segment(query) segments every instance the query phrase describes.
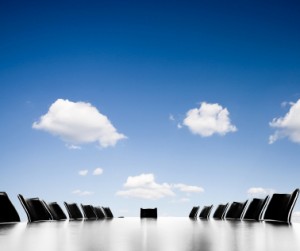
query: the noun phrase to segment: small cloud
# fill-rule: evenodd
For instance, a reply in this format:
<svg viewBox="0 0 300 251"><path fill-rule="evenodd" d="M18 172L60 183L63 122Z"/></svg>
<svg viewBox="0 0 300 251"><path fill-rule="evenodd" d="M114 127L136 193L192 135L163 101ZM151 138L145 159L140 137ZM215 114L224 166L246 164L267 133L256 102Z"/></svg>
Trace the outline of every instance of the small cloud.
<svg viewBox="0 0 300 251"><path fill-rule="evenodd" d="M81 170L77 173L81 176L86 176L88 174L88 170Z"/></svg>
<svg viewBox="0 0 300 251"><path fill-rule="evenodd" d="M269 144L272 144L279 139L287 137L289 140L295 143L300 143L300 99L295 103L290 103L291 106L289 111L282 117L276 118L273 119L269 124L271 127L276 129L274 133L275 134L270 135L269 138Z"/></svg>
<svg viewBox="0 0 300 251"><path fill-rule="evenodd" d="M190 193L200 193L204 192L204 189L202 187L194 186L186 185L181 183L179 184L172 185L175 186L173 187L179 189L180 191Z"/></svg>
<svg viewBox="0 0 300 251"><path fill-rule="evenodd" d="M177 125L178 130L179 128L180 130L183 126L179 123Z"/></svg>
<svg viewBox="0 0 300 251"><path fill-rule="evenodd" d="M253 197L256 196L266 196L271 194L275 192L275 190L274 189L270 189L259 187L252 187L247 190L248 195Z"/></svg>
<svg viewBox="0 0 300 251"><path fill-rule="evenodd" d="M103 173L103 169L101 168L97 168L93 171L93 175L98 176L96 175L101 175Z"/></svg>
<svg viewBox="0 0 300 251"><path fill-rule="evenodd" d="M187 126L192 133L199 135L202 137L208 137L214 134L224 135L228 133L237 131L236 126L232 125L230 121L229 114L228 110L220 105L216 103L212 104L204 102L202 102L199 108L195 108L188 111L184 120L183 125Z"/></svg>
<svg viewBox="0 0 300 251"><path fill-rule="evenodd" d="M168 183L164 183L160 184L156 183L154 175L150 173L151 174L143 174L136 176L129 176L127 179L126 183L124 185L125 190L118 191L115 195L125 197L130 197L146 199L151 199L153 200L163 198L167 196L175 196L174 192L173 192L171 187Z"/></svg>
<svg viewBox="0 0 300 251"><path fill-rule="evenodd" d="M93 194L95 192L87 191L82 191L79 189L72 191L72 195L73 194L81 196L88 196Z"/></svg>
<svg viewBox="0 0 300 251"><path fill-rule="evenodd" d="M175 121L175 119L173 115L171 113L169 116L169 120L174 121Z"/></svg>
<svg viewBox="0 0 300 251"><path fill-rule="evenodd" d="M75 145L70 144L72 145L66 144L66 147L72 150L78 150L83 149L79 146Z"/></svg>
<svg viewBox="0 0 300 251"><path fill-rule="evenodd" d="M100 146L105 147L113 146L120 140L128 138L125 135L118 133L116 129L109 120L108 117L99 112L97 108L88 103L82 102L74 102L62 99L57 99L50 107L47 113L41 116L39 120L33 123L32 128L34 129L46 131L61 138L65 142L70 145L77 145L98 142Z"/></svg>

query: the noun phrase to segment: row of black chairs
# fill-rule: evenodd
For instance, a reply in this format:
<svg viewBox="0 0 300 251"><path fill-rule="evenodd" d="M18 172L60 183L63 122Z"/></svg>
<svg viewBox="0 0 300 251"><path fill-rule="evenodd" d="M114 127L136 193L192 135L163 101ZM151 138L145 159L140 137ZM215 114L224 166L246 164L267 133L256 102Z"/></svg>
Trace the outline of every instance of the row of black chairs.
<svg viewBox="0 0 300 251"><path fill-rule="evenodd" d="M67 220L68 219L66 215L60 206L57 202L46 203L45 201L38 198L24 198L24 196L19 193L18 197L24 209L28 219L28 222L49 221ZM98 206L86 205L81 204L82 212L76 203L70 203L64 202L64 204L69 216L69 220L94 220L112 218L114 217L109 207L102 207ZM20 222L20 218L18 213L14 206L10 200L6 192L0 192L0 223L15 222Z"/></svg>
<svg viewBox="0 0 300 251"><path fill-rule="evenodd" d="M291 215L299 194L299 189L297 189L290 194L280 194L274 193L271 197L267 195L265 199L254 198L249 204L247 199L245 202L236 202L218 205L213 215L213 218L221 220L225 219L232 220L244 220L267 221L274 221L290 223L291 221ZM198 218L205 219L209 219L213 206L214 205L209 206L205 206L201 211ZM195 205L192 209L189 215L190 218L197 218L200 207Z"/></svg>
<svg viewBox="0 0 300 251"><path fill-rule="evenodd" d="M293 209L299 195L299 189L296 189L292 194L274 194L270 197L268 196L264 199L254 198L248 205L248 201L242 202L233 202L229 207L229 203L218 205L213 215L213 219L224 219L268 221L290 222ZM18 197L27 215L29 223L30 222L56 220L66 220L67 217L58 203L54 202L48 203L38 198L24 198L20 193ZM91 220L110 218L114 217L109 207L104 207L88 205L81 204L82 212L76 203L68 203L64 202L70 220L80 220L84 219ZM0 223L7 222L20 222L20 217L14 206L5 192L0 192ZM151 209L141 209L141 218L145 218L149 217L153 218L157 218L157 208ZM213 205L203 207L199 215L199 218L204 219L209 219L213 206ZM192 209L189 216L191 218L196 218L200 208L199 206Z"/></svg>

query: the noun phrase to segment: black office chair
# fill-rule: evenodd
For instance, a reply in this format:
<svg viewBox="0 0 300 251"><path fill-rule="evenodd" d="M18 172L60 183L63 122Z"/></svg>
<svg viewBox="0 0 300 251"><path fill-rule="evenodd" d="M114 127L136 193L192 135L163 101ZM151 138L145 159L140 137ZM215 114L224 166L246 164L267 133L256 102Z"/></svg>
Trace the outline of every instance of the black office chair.
<svg viewBox="0 0 300 251"><path fill-rule="evenodd" d="M265 199L253 198L248 207L244 216L243 220L252 220L259 221L263 218L262 217L264 210L266 207L269 197L267 195Z"/></svg>
<svg viewBox="0 0 300 251"><path fill-rule="evenodd" d="M90 220L96 220L97 218L97 216L94 210L94 207L91 205L85 205L81 204L81 206L85 219Z"/></svg>
<svg viewBox="0 0 300 251"><path fill-rule="evenodd" d="M248 202L248 200L244 201L246 202L233 202L230 206L225 216L225 219L239 220L242 219L243 215L244 212Z"/></svg>
<svg viewBox="0 0 300 251"><path fill-rule="evenodd" d="M293 193L289 194L273 194L266 209L263 219L265 221L273 221L289 223L291 222L291 218L292 212L296 202L299 195L299 189L296 189Z"/></svg>
<svg viewBox="0 0 300 251"><path fill-rule="evenodd" d="M102 207L106 218L113 218L114 217L112 212L110 208L108 207Z"/></svg>
<svg viewBox="0 0 300 251"><path fill-rule="evenodd" d="M69 215L69 219L72 220L82 220L83 218L82 212L80 210L77 204L75 203L68 203L64 202L64 204Z"/></svg>
<svg viewBox="0 0 300 251"><path fill-rule="evenodd" d="M20 222L20 218L14 206L10 200L6 192L0 192L0 223L13 222Z"/></svg>
<svg viewBox="0 0 300 251"><path fill-rule="evenodd" d="M211 211L212 211L213 205L209 205L211 206L204 206L199 215L199 218L202 219L209 219Z"/></svg>
<svg viewBox="0 0 300 251"><path fill-rule="evenodd" d="M144 209L146 208L140 208L140 218L157 218L157 208L150 208Z"/></svg>
<svg viewBox="0 0 300 251"><path fill-rule="evenodd" d="M30 198L26 199L20 194L19 193L18 197L26 213L28 218L28 222L47 221L52 220L52 217L50 213L42 201L38 198Z"/></svg>
<svg viewBox="0 0 300 251"><path fill-rule="evenodd" d="M190 218L196 218L199 210L201 208L198 206L194 206L190 212L189 217Z"/></svg>
<svg viewBox="0 0 300 251"><path fill-rule="evenodd" d="M98 206L96 207L94 207L94 211L97 217L97 219L102 219L106 218L106 217L103 211L102 207Z"/></svg>
<svg viewBox="0 0 300 251"><path fill-rule="evenodd" d="M223 220L227 209L229 205L229 203L225 204L222 204L218 205L218 206L215 211L213 215L213 217L214 219Z"/></svg>
<svg viewBox="0 0 300 251"><path fill-rule="evenodd" d="M45 205L50 213L52 217L52 220L58 220L56 221L62 220L66 220L67 218L66 214L65 214L60 206L57 202L45 203L47 202L43 201Z"/></svg>

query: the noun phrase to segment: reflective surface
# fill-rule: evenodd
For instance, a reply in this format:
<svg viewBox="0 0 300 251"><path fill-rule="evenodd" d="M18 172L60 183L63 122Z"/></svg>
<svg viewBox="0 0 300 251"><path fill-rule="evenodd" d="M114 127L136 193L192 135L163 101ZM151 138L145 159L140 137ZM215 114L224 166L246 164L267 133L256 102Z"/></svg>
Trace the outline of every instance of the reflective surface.
<svg viewBox="0 0 300 251"><path fill-rule="evenodd" d="M115 218L111 220L87 221L43 222L27 224L27 223L0 225L0 244L1 250L10 251L51 251L55 250L72 251L82 250L91 251L95 250L108 251L141 251L145 250L162 251L243 251L280 251L284 250L293 251L300 251L300 223L294 223L291 225L283 225L260 222L203 220L192 220L188 218L165 218L151 219L129 218Z"/></svg>

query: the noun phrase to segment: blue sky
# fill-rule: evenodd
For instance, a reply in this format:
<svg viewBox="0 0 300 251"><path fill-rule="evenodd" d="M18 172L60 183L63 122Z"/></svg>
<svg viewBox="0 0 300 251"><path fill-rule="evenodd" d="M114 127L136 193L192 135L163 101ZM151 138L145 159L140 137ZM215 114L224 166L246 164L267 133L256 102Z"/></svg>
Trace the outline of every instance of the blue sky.
<svg viewBox="0 0 300 251"><path fill-rule="evenodd" d="M24 220L25 216L16 196L20 193L27 197L39 197L49 201L86 203L111 207L115 215L138 216L140 207L159 207L159 215L187 216L193 205L205 205L239 201L273 192L288 193L299 187L300 167L299 147L300 139L300 32L300 4L296 1L120 1L29 1L0 2L0 96L1 134L0 189L8 193ZM300 211L299 202L294 211Z"/></svg>

